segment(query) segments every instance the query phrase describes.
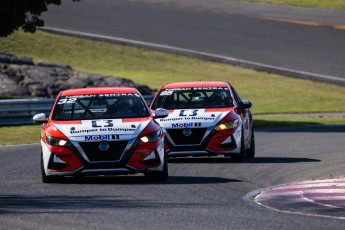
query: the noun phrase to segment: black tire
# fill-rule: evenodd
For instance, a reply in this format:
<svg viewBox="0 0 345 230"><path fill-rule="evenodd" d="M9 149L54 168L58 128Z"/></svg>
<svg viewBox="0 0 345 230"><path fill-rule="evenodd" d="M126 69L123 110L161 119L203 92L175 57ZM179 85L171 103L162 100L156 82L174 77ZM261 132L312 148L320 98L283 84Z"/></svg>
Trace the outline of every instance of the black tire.
<svg viewBox="0 0 345 230"><path fill-rule="evenodd" d="M255 157L255 143L254 130L252 130L251 141L250 147L247 151L246 156L248 159L251 159Z"/></svg>
<svg viewBox="0 0 345 230"><path fill-rule="evenodd" d="M42 182L45 183L52 183L56 182L61 178L58 176L47 176L44 169L43 157L41 153L41 174Z"/></svg>
<svg viewBox="0 0 345 230"><path fill-rule="evenodd" d="M147 178L151 181L158 182L163 182L167 180L169 176L168 169L167 159L165 155L163 170L162 171L148 172L147 172L144 174L146 178Z"/></svg>
<svg viewBox="0 0 345 230"><path fill-rule="evenodd" d="M244 140L243 129L242 131L241 142L241 146L240 153L236 154L232 154L231 157L234 161L238 162L242 162L246 160L247 156L247 152L245 148Z"/></svg>

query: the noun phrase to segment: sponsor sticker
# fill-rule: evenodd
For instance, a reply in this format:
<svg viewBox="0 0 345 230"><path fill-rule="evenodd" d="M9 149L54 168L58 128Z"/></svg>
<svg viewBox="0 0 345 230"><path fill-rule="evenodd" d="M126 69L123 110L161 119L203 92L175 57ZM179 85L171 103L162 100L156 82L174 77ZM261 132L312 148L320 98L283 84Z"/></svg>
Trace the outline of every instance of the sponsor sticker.
<svg viewBox="0 0 345 230"><path fill-rule="evenodd" d="M197 127L201 127L201 123L195 123L189 122L191 123L174 123L172 124L172 128L188 128Z"/></svg>
<svg viewBox="0 0 345 230"><path fill-rule="evenodd" d="M117 96L115 97L122 96L135 96L140 97L139 94L127 93L116 93L112 94L98 94L82 95L66 96L64 97L67 98L84 98L101 97L112 97Z"/></svg>
<svg viewBox="0 0 345 230"><path fill-rule="evenodd" d="M73 126L70 130L70 134L74 134L85 133L89 133L96 132L99 130L97 129L91 129L79 130L75 130L75 129Z"/></svg>
<svg viewBox="0 0 345 230"><path fill-rule="evenodd" d="M133 96L140 97L140 95L139 94L127 93L123 93L119 94L98 94L82 95L66 96L62 97L58 100L58 104L71 104L76 103L77 99L80 98L89 98L106 97L114 97L129 96Z"/></svg>
<svg viewBox="0 0 345 230"><path fill-rule="evenodd" d="M119 139L119 135L93 135L89 136L85 136L85 141L98 141L113 140L117 140Z"/></svg>
<svg viewBox="0 0 345 230"><path fill-rule="evenodd" d="M217 90L229 90L225 87L187 87L183 88L172 88L166 89L161 91L159 95L162 96L167 96L172 95L173 92L178 91L200 91Z"/></svg>

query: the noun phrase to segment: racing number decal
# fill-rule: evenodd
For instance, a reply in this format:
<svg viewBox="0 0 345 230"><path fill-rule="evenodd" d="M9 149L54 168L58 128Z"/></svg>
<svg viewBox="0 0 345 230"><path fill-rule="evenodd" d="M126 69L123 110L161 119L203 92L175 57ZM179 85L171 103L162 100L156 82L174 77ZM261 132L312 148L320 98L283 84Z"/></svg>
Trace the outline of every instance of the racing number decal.
<svg viewBox="0 0 345 230"><path fill-rule="evenodd" d="M113 127L114 125L113 126L113 122L112 120L102 121L98 121L94 120L93 122L92 120L92 127ZM99 122L105 123L106 124L99 125L96 123Z"/></svg>
<svg viewBox="0 0 345 230"><path fill-rule="evenodd" d="M172 94L174 92L171 90L164 90L166 91L162 91L160 94L160 96L168 96Z"/></svg>
<svg viewBox="0 0 345 230"><path fill-rule="evenodd" d="M179 114L179 116L197 116L197 114L198 110L192 110L190 114L185 114L185 111L187 110L181 110Z"/></svg>
<svg viewBox="0 0 345 230"><path fill-rule="evenodd" d="M58 104L74 103L75 103L77 99L78 98L62 98L64 99L60 99L58 102Z"/></svg>

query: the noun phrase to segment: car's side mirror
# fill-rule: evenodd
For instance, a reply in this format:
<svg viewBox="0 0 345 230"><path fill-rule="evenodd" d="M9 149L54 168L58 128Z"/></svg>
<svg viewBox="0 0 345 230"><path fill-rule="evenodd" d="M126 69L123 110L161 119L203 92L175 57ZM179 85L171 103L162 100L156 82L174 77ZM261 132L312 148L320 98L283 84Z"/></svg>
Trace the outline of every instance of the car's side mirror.
<svg viewBox="0 0 345 230"><path fill-rule="evenodd" d="M155 119L160 118L164 118L168 116L169 114L168 110L161 108L157 108L155 111L155 113L153 117Z"/></svg>
<svg viewBox="0 0 345 230"><path fill-rule="evenodd" d="M33 118L33 122L37 124L41 124L46 123L48 119L47 118L46 114L42 113L38 113L40 114L36 114Z"/></svg>
<svg viewBox="0 0 345 230"><path fill-rule="evenodd" d="M240 108L243 109L248 109L252 107L252 103L250 101L246 100L242 100L240 103Z"/></svg>

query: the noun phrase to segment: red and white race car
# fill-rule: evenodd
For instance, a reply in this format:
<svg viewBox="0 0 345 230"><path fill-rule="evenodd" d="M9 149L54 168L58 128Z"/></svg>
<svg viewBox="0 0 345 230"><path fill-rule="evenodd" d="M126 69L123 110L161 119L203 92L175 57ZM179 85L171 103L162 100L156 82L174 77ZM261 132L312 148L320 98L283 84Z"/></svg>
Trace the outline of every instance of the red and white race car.
<svg viewBox="0 0 345 230"><path fill-rule="evenodd" d="M251 113L249 109L252 105L250 101L241 100L233 87L229 84L225 82L184 82L164 85L157 93L151 105L152 112L160 108L166 108L169 112L169 116L161 119L157 119L165 134L165 146L168 156L212 156L221 154L226 156L230 156L236 160L241 161L255 156L255 144L252 117Z"/></svg>
<svg viewBox="0 0 345 230"><path fill-rule="evenodd" d="M155 119L166 117L169 112L163 109L156 110L155 115L153 115L139 92L135 88L115 87L100 87L96 88L72 89L63 91L58 95L48 118L45 114L38 114L33 117L34 122L42 124L41 129L41 172L43 182L51 182L63 176L110 174L126 174L143 173L148 177L154 180L162 181L168 179L168 169L166 157L164 150L164 136L161 128Z"/></svg>

